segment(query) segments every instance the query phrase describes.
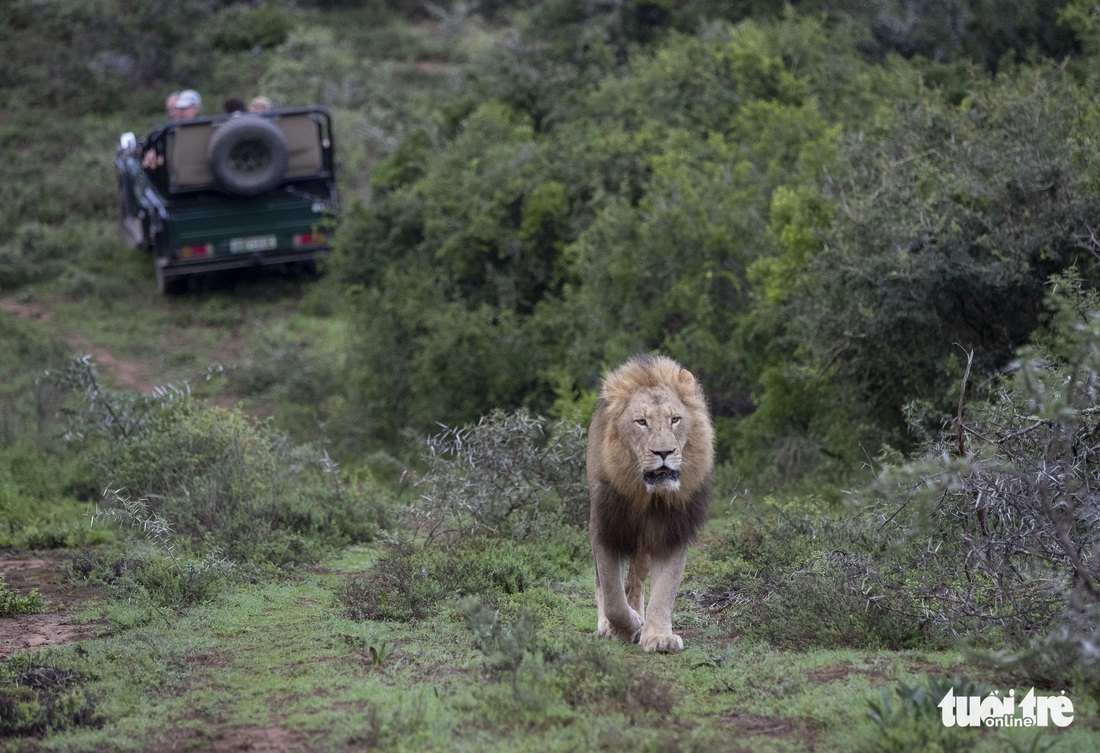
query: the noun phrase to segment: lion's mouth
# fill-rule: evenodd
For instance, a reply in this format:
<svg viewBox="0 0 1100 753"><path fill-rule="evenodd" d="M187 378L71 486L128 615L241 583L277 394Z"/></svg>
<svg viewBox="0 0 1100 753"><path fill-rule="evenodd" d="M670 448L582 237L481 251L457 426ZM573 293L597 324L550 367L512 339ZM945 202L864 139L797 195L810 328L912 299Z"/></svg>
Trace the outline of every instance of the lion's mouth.
<svg viewBox="0 0 1100 753"><path fill-rule="evenodd" d="M663 466L662 467L645 471L643 474L644 481L649 485L658 485L675 482L679 481L680 471Z"/></svg>

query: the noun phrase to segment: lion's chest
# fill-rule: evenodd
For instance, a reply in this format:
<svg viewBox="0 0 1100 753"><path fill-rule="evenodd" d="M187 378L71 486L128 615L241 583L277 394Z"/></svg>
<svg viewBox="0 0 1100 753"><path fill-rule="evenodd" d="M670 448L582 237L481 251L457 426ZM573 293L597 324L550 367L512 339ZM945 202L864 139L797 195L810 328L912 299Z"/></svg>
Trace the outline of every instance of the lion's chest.
<svg viewBox="0 0 1100 753"><path fill-rule="evenodd" d="M595 534L603 547L621 556L630 557L643 553L660 556L677 551L694 541L706 519L709 490L700 490L690 495L648 495L634 500L615 491L611 486L602 484L596 495L602 495L601 499L593 499L592 521Z"/></svg>

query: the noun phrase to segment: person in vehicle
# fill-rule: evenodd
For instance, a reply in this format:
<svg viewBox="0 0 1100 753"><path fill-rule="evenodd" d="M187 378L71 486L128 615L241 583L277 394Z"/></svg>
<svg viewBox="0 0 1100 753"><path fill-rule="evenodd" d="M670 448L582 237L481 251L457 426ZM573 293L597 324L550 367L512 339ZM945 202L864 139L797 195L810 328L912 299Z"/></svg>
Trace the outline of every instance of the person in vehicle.
<svg viewBox="0 0 1100 753"><path fill-rule="evenodd" d="M189 120L199 116L202 110L202 100L200 95L195 90L187 89L180 92L177 97L175 105L175 113L172 117L173 120Z"/></svg>
<svg viewBox="0 0 1100 753"><path fill-rule="evenodd" d="M201 97L194 89L189 89L169 94L166 100L166 108L171 121L181 121L195 119L201 112ZM153 169L162 164L164 158L151 149L144 152L142 160L143 167L147 169Z"/></svg>
<svg viewBox="0 0 1100 753"><path fill-rule="evenodd" d="M248 106L248 111L255 114L263 114L271 111L273 105L270 99L264 96L257 96L251 100Z"/></svg>

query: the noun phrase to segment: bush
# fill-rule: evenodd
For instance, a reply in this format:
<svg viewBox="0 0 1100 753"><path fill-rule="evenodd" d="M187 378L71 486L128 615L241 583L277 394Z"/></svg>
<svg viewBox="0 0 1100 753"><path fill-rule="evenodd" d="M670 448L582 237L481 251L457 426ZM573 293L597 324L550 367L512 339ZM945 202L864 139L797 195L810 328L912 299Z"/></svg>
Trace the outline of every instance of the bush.
<svg viewBox="0 0 1100 753"><path fill-rule="evenodd" d="M820 556L804 566L782 574L770 584L770 592L760 601L748 620L749 632L775 645L790 648L820 647L901 650L928 646L929 642L918 616L897 608L896 602L900 599L910 606L908 593L899 588L887 602L875 587L889 566L873 566L870 557L835 551ZM896 577L887 582L891 585L898 583Z"/></svg>
<svg viewBox="0 0 1100 753"><path fill-rule="evenodd" d="M5 345L0 351L0 446L24 443L37 433L40 437L44 415L50 415L53 395L37 380L43 370L67 362L70 357L69 348L61 341L43 335L40 327L19 317L3 315L0 319L0 339Z"/></svg>
<svg viewBox="0 0 1100 753"><path fill-rule="evenodd" d="M808 647L880 649L899 650L944 644L946 636L925 623L917 594L910 589L903 563L881 549L872 525L859 519L803 518L773 513L771 517L744 517L725 541L712 546L711 557L726 560L702 597L708 609L752 637L784 648L803 649Z"/></svg>
<svg viewBox="0 0 1100 753"><path fill-rule="evenodd" d="M585 479L586 431L577 424L565 421L551 422L521 411L509 415L499 411L482 418L474 427L446 428L428 441L427 471L417 485L422 489L421 498L412 505L412 527L431 541L445 542L462 536L493 535L520 541L551 536L563 525L580 526L587 524L588 509Z"/></svg>
<svg viewBox="0 0 1100 753"><path fill-rule="evenodd" d="M905 106L876 121L874 129L853 136L846 147L846 168L823 185L825 196L844 208L823 232L824 243L793 287L782 312L802 353L834 380L849 415L874 416L880 437L900 446L905 440L902 405L922 398L949 412L963 368L960 348L972 354L976 383L1005 366L1047 316L1043 298L1050 275L1064 272L1080 258L1098 208L1092 152L1083 146L1082 136L1096 129L1079 105L1083 94L1068 76L1038 70L994 82L973 81L974 91L959 107L945 102L939 93Z"/></svg>
<svg viewBox="0 0 1100 753"><path fill-rule="evenodd" d="M10 290L29 284L57 277L79 254L79 248L66 233L37 222L18 225L13 240L0 246L0 279L4 280L4 289Z"/></svg>
<svg viewBox="0 0 1100 753"><path fill-rule="evenodd" d="M72 357L64 367L43 372L42 382L70 395L72 399L62 402L57 412L67 423L65 438L71 441L79 441L92 437L123 439L138 435L151 424L159 407L186 396L186 392L170 385L162 389L157 396L148 396L133 392L110 390L101 384L93 357L87 354Z"/></svg>
<svg viewBox="0 0 1100 753"><path fill-rule="evenodd" d="M538 616L524 609L510 622L504 621L500 613L476 598L466 598L460 606L466 626L472 634L475 646L485 657L487 669L496 677L509 679L517 712L537 713L544 719L552 706L564 702L567 707L593 712L594 707L604 714L621 714L632 719L643 714L668 715L675 704L670 686L656 675L638 672L636 668L615 655L607 642L589 642L578 649L572 641L568 646L554 645L544 640Z"/></svg>
<svg viewBox="0 0 1100 753"><path fill-rule="evenodd" d="M1011 672L1021 684L1058 690L1072 687L1078 692L1090 695L1095 701L1100 701L1100 650L1095 641L1097 621L1100 616L1100 605L1074 606L1058 616L1054 628L1047 633L1035 635L1021 648L976 657L979 661L984 660L999 669Z"/></svg>
<svg viewBox="0 0 1100 753"><path fill-rule="evenodd" d="M388 620L404 622L431 618L448 603L465 596L476 596L489 605L496 605L503 596L522 593L547 581L576 573L588 560L575 551L566 552L543 543L526 543L473 539L451 549L442 549L433 546L419 547L407 542L390 544L385 553L366 576L350 580L336 589L336 599L345 615L356 620Z"/></svg>
<svg viewBox="0 0 1100 753"><path fill-rule="evenodd" d="M212 22L214 29L211 39L213 46L219 51L232 53L237 52L256 52L267 49L272 49L283 43L295 25L294 19L287 9L270 3L257 5L232 5L220 11Z"/></svg>
<svg viewBox="0 0 1100 753"><path fill-rule="evenodd" d="M373 74L361 60L330 29L300 25L286 33L284 41L276 48L275 53L259 82L259 89L282 106L306 105L311 103L337 107L361 107L367 100L367 87L364 82L369 81Z"/></svg>
<svg viewBox="0 0 1100 753"><path fill-rule="evenodd" d="M488 668L497 673L510 672L514 687L518 677L518 670L526 655L535 651L539 621L524 610L512 624L502 623L499 614L475 598L467 598L461 605L466 625L473 635L475 644L485 656Z"/></svg>
<svg viewBox="0 0 1100 753"><path fill-rule="evenodd" d="M152 512L168 518L175 531L197 546L213 547L232 560L284 567L313 561L336 546L371 540L387 519L384 501L374 489L345 484L335 463L326 454L311 447L293 445L287 436L235 410L203 407L185 398L161 407L139 431L108 444L97 454L101 475L124 497L140 497Z"/></svg>
<svg viewBox="0 0 1100 753"><path fill-rule="evenodd" d="M82 551L75 554L68 568L74 577L84 582L101 584L127 602L151 605L164 618L160 608L177 609L212 599L235 575L236 569L232 563L218 557L216 553L208 553L200 558L178 552L173 548L166 551L151 542L130 547L124 554L114 556L92 551Z"/></svg>
<svg viewBox="0 0 1100 753"><path fill-rule="evenodd" d="M746 269L774 249L767 220L772 193L789 180L801 186L817 179L836 148L837 130L809 92L803 72L831 59L824 52L796 71L786 52L800 60L827 37L813 22L791 21L781 27L750 24L711 28L705 38L671 37L659 51L638 50L619 74L578 86L573 53L551 63L543 28L530 53L498 48L478 71L481 100L448 101L448 123L411 136L376 173L376 193L369 207L351 214L338 232L335 268L350 292L356 349L347 363L348 384L382 433L404 426L427 432L435 420L456 426L497 408L548 413L557 394L594 389L601 370L641 351L658 350L683 361L702 379L719 421L749 411L752 373L747 373L740 322L753 303ZM591 28L574 53L585 56L606 51Z"/></svg>
<svg viewBox="0 0 1100 753"><path fill-rule="evenodd" d="M147 593L154 603L165 606L187 604L207 599L233 570L233 564L219 557L217 551L208 551L200 560L178 552L172 537L172 529L164 518L150 510L145 500L134 500L109 490L103 496L117 506L97 509L93 521L98 517L105 517L120 525L140 529L150 546L148 550L136 548L103 567L88 566L98 559L94 556L82 558L79 566L75 559L72 569L86 578L92 577L113 586L135 586Z"/></svg>
<svg viewBox="0 0 1100 753"><path fill-rule="evenodd" d="M1058 674L1064 682L1085 675L1091 685L1100 686L1100 664L1094 652L1095 617L1100 601L1100 495L1096 494L1100 467L1100 295L1083 291L1074 281L1056 277L1052 286L1056 325L1021 352L1013 374L1001 380L988 400L967 404L961 401L955 422L927 448L926 456L882 475L883 488L894 490L871 505L884 533L909 552L910 587L926 604L926 620L945 629L976 636L997 628L1012 650L1019 650L1017 666L1033 664L1036 653L1044 654L1040 674Z"/></svg>
<svg viewBox="0 0 1100 753"><path fill-rule="evenodd" d="M78 460L63 457L24 441L0 450L0 546L40 549L47 549L109 541L110 536L104 532L90 530L84 517L87 507L71 497L74 493L70 486L79 484Z"/></svg>
<svg viewBox="0 0 1100 753"><path fill-rule="evenodd" d="M917 750L926 751L934 750L949 753L972 750L978 731L958 728L947 728L942 724L939 703L950 690L957 696L987 696L992 689L959 678L927 677L923 683L914 685L900 684L894 688L892 694L884 690L879 698L868 700L868 717L875 723L877 735L865 749L884 752Z"/></svg>
<svg viewBox="0 0 1100 753"><path fill-rule="evenodd" d="M0 737L42 735L77 726L98 727L103 720L97 709L96 699L83 689L84 678L76 671L48 663L40 663L43 659L33 653L14 655L0 665Z"/></svg>
<svg viewBox="0 0 1100 753"><path fill-rule="evenodd" d="M10 589L4 578L0 575L0 618L20 614L38 613L45 610L47 603L36 588L32 588L26 595L20 596Z"/></svg>

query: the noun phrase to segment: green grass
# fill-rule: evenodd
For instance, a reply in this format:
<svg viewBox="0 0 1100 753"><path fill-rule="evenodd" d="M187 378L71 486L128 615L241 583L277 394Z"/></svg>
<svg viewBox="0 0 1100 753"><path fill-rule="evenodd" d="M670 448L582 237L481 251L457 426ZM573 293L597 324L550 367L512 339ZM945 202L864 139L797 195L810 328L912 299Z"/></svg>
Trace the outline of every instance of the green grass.
<svg viewBox="0 0 1100 753"><path fill-rule="evenodd" d="M52 349L36 342L42 369L59 366L64 352L92 355L105 387L151 393L156 387L175 386L203 399L238 403L257 416L272 417L277 425L303 439L320 439L322 427L338 448L342 435L355 432L358 426L341 421L346 407L334 394L335 369L340 365L345 325L334 315L333 296L325 281L271 270L216 274L196 281L188 295L167 298L156 291L151 256L115 242L96 263L99 269L88 276L88 288L75 295L60 284L25 287L16 297L21 315L1 315L0 335L50 342ZM32 399L34 377L12 365L12 377L0 391L13 407L0 411L0 429L10 422L13 436L25 429L31 418L21 416Z"/></svg>
<svg viewBox="0 0 1100 753"><path fill-rule="evenodd" d="M44 612L48 604L37 588L33 588L23 596L11 589L4 578L0 575L0 618L21 614Z"/></svg>
<svg viewBox="0 0 1100 753"><path fill-rule="evenodd" d="M44 738L9 742L3 750L142 750L174 743L182 750L201 750L278 727L291 739L324 751L360 749L490 751L650 750L891 750L867 713L867 702L900 685L967 671L962 651L781 650L691 628L683 655L667 656L640 653L634 646L595 639L590 570L517 596L511 605L540 612L536 653L525 655L515 674L493 669L466 627L457 602L447 602L430 618L414 622L358 622L343 617L332 593L344 579L369 571L380 555L375 547L356 547L311 572L278 581L235 586L184 612L134 618L143 608L108 601L88 610L84 617L110 620L114 635L39 654L42 659L79 673L84 694L94 699L99 728L71 727ZM1057 743L1057 750L1089 750L1097 741L1095 704L1076 697L1077 719L1067 731L954 731L967 749L1003 750L1011 743L1028 750L1032 739ZM682 598L676 623L701 626L707 621L690 598Z"/></svg>

